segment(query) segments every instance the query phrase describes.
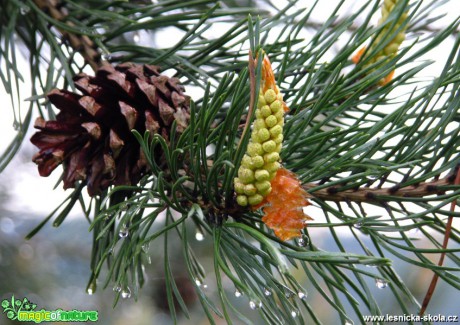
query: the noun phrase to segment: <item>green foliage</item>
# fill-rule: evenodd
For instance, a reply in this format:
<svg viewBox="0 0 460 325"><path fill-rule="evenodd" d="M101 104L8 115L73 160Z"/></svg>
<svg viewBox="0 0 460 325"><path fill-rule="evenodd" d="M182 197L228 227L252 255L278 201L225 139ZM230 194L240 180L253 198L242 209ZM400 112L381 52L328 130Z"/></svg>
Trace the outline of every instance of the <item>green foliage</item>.
<svg viewBox="0 0 460 325"><path fill-rule="evenodd" d="M460 187L448 182L437 185L434 193L425 187L426 195L402 195L398 192L451 176L458 166L460 86L459 17L438 31L431 31L429 24L442 18L432 16L431 12L441 5L439 1L400 1L399 8L390 14L389 24L409 8L408 37L397 56L382 63L353 65L349 59L363 44L369 44L384 28L375 25L371 15L379 10L379 1L362 1L358 10L346 17L338 16L346 0L331 8L329 18L319 25L312 23L320 1L311 2L306 10L298 9L294 1L275 11L276 2L261 1L259 9L249 0L246 6L237 1L161 1L155 4L123 1L65 1L68 23L50 18L31 0L0 1L0 47L1 78L4 88L11 96L12 110L18 106L22 76L15 57L20 49L28 49L31 89L30 106L16 137L0 160L0 171L6 166L18 149L30 122L32 109L38 106L40 114L53 118L53 111L42 95L57 86L72 87L72 76L87 68L76 49L58 39L61 32L88 36L109 62L130 61L157 64L179 77L188 89L198 89L192 103L190 124L183 134L171 134L169 143L159 135L134 133L146 156L151 172L136 186L117 187L89 202L83 197L81 185L28 236L32 236L52 217L58 227L76 203L80 202L94 236L89 289L95 289L95 280L104 274L105 286L118 286L116 301L133 290L136 297L144 281L143 264L148 261L148 245L163 241L167 299L173 320L177 321L177 305L188 316L187 307L179 292L171 265L171 240L180 240L184 263L209 321L214 324L214 314L230 322L251 322L228 299L235 289L245 296L266 323L322 323L306 296L305 285L294 274L301 272L343 323L353 319L363 323L363 314L379 315L381 311L367 279L386 281L404 313L415 312L419 307L418 300L392 266L392 260L397 259L435 272L452 287L460 289L458 248L442 249L442 239L446 226L445 217L460 215L445 208L460 196ZM237 206L234 200L233 181L248 140L247 134L239 145L247 115L250 97L247 65L249 46L255 54L261 47L269 54L281 90L290 109L286 119L284 145L281 154L284 166L296 173L312 194L315 205L323 211L324 221L311 224L299 242L281 242L260 222L261 214ZM219 301L211 300L202 286L207 276L191 246L190 224L199 232L212 239L214 268ZM441 74L428 80L418 76L433 63L426 57L454 38ZM136 44L132 36L141 32L154 39L166 27L181 33L181 37L167 44L159 43L154 46ZM322 228L328 231L338 251L326 251L308 237ZM437 266L426 254L446 252L451 266ZM431 248L420 247L408 231L416 229L432 244ZM339 203L314 195L324 190L345 195ZM350 233L359 250L349 252L341 237ZM378 82L396 68L395 79L380 88ZM360 201L346 197L349 189L362 194ZM460 243L460 230L454 228L449 240ZM255 78L260 83L260 59ZM161 148L163 155L158 158L156 148ZM229 279L235 288L227 287ZM214 30L221 23L223 30Z"/></svg>

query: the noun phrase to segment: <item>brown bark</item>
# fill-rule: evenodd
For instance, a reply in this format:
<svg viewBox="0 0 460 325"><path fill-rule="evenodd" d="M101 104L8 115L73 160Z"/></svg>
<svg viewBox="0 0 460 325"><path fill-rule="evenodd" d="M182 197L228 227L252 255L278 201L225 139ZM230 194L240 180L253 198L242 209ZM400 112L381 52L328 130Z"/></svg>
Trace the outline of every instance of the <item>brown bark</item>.
<svg viewBox="0 0 460 325"><path fill-rule="evenodd" d="M439 195L444 194L447 190L440 187L454 184L454 179L451 177L447 177L429 182L425 182L412 186L403 187L379 188L361 187L357 189L340 190L340 186L334 186L317 190L314 189L319 185L312 183L303 184L304 189L308 191L312 195L317 198L322 200L339 202L344 201L375 203L379 202L379 197L384 196L388 196L410 198L418 198L433 195Z"/></svg>

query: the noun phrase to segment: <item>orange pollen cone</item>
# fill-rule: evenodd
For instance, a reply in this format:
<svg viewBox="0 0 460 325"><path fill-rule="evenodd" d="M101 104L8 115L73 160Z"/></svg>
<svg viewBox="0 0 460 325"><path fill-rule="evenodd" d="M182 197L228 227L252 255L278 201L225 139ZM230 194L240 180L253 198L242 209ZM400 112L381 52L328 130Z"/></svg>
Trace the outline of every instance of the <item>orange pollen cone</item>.
<svg viewBox="0 0 460 325"><path fill-rule="evenodd" d="M361 60L362 56L364 53L366 49L366 48L364 45L351 59L354 64L356 64Z"/></svg>
<svg viewBox="0 0 460 325"><path fill-rule="evenodd" d="M310 195L302 188L300 182L293 173L281 167L271 182L272 190L260 205L254 207L254 209L262 207L264 214L262 221L270 228L274 231L277 237L284 241L301 236L301 231L306 225L306 221L313 219L303 212L303 207L310 205L307 199Z"/></svg>
<svg viewBox="0 0 460 325"><path fill-rule="evenodd" d="M270 89L274 90L276 94L279 94L280 92L276 84L274 73L272 68L271 63L267 55L264 55L264 58L262 64L262 87L263 93ZM289 108L283 100L282 103L284 112L288 112L290 110Z"/></svg>
<svg viewBox="0 0 460 325"><path fill-rule="evenodd" d="M393 78L395 71L394 69L393 71L388 74L384 79L380 81L380 85L383 86L389 83Z"/></svg>
<svg viewBox="0 0 460 325"><path fill-rule="evenodd" d="M276 82L273 70L271 64L271 63L267 55L264 55L263 61L262 64L262 75L263 89L264 93L269 89L273 89L277 94L279 91L276 85Z"/></svg>

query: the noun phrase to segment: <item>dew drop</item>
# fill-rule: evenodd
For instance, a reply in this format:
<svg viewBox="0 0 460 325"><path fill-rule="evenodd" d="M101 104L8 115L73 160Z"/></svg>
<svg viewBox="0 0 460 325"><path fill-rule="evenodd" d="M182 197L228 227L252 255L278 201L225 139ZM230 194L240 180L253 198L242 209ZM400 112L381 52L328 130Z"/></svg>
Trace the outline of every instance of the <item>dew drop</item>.
<svg viewBox="0 0 460 325"><path fill-rule="evenodd" d="M367 179L371 181L374 181L379 178L379 175L377 174L370 174L366 176Z"/></svg>
<svg viewBox="0 0 460 325"><path fill-rule="evenodd" d="M113 291L119 293L117 292L121 292L122 289L120 285L116 285L113 287Z"/></svg>
<svg viewBox="0 0 460 325"><path fill-rule="evenodd" d="M262 302L256 302L252 300L249 303L249 307L253 310L257 309L258 308L262 308Z"/></svg>
<svg viewBox="0 0 460 325"><path fill-rule="evenodd" d="M293 310L292 312L291 310L291 316L294 318L296 318L298 314L297 311Z"/></svg>
<svg viewBox="0 0 460 325"><path fill-rule="evenodd" d="M300 247L304 247L308 245L309 244L309 240L308 236L304 235L302 235L297 241L297 245Z"/></svg>
<svg viewBox="0 0 460 325"><path fill-rule="evenodd" d="M96 290L97 287L96 282L94 279L89 285L86 290L88 295L93 295Z"/></svg>
<svg viewBox="0 0 460 325"><path fill-rule="evenodd" d="M20 123L16 120L14 120L13 125L14 130L17 131L18 131L20 127Z"/></svg>
<svg viewBox="0 0 460 325"><path fill-rule="evenodd" d="M129 287L128 286L124 288L121 292L121 297L124 299L129 299L131 296L131 291Z"/></svg>
<svg viewBox="0 0 460 325"><path fill-rule="evenodd" d="M264 288L264 295L267 296L271 296L272 294L271 290L267 289L269 288Z"/></svg>
<svg viewBox="0 0 460 325"><path fill-rule="evenodd" d="M205 289L209 288L208 287L208 285L207 284L203 284L202 288L203 287Z"/></svg>
<svg viewBox="0 0 460 325"><path fill-rule="evenodd" d="M139 43L140 41L140 34L137 32L135 32L133 36L133 40L135 43Z"/></svg>
<svg viewBox="0 0 460 325"><path fill-rule="evenodd" d="M299 291L297 295L299 299L303 300L307 298L307 294L304 292Z"/></svg>
<svg viewBox="0 0 460 325"><path fill-rule="evenodd" d="M375 264L365 264L366 267L372 268L376 268L379 266Z"/></svg>
<svg viewBox="0 0 460 325"><path fill-rule="evenodd" d="M386 288L388 286L388 282L384 281L386 280L381 279L377 279L376 278L375 283L377 287L377 288L382 289Z"/></svg>
<svg viewBox="0 0 460 325"><path fill-rule="evenodd" d="M354 323L350 320L346 320L344 324L345 325L354 325Z"/></svg>
<svg viewBox="0 0 460 325"><path fill-rule="evenodd" d="M197 280L196 278L195 283L198 287L201 287L202 286L202 282L198 279Z"/></svg>
<svg viewBox="0 0 460 325"><path fill-rule="evenodd" d="M356 229L360 229L362 226L362 222L357 222L359 223L354 224L354 226Z"/></svg>
<svg viewBox="0 0 460 325"><path fill-rule="evenodd" d="M258 222L256 222L255 225L256 228L260 229L261 227L260 223Z"/></svg>
<svg viewBox="0 0 460 325"><path fill-rule="evenodd" d="M239 298L240 296L241 298L242 294L237 288L234 293L235 297Z"/></svg>
<svg viewBox="0 0 460 325"><path fill-rule="evenodd" d="M30 7L26 5L23 5L22 7L21 5L20 12L21 15L25 15L29 13L30 11Z"/></svg>
<svg viewBox="0 0 460 325"><path fill-rule="evenodd" d="M122 226L122 227L119 232L119 236L120 238L124 238L128 237L129 233L129 229L125 226Z"/></svg>
<svg viewBox="0 0 460 325"><path fill-rule="evenodd" d="M150 247L150 243L146 243L144 244L143 244L141 248L143 249L141 250L145 253L148 253Z"/></svg>
<svg viewBox="0 0 460 325"><path fill-rule="evenodd" d="M195 235L195 239L198 241L203 241L204 239L204 235L201 231L197 231Z"/></svg>

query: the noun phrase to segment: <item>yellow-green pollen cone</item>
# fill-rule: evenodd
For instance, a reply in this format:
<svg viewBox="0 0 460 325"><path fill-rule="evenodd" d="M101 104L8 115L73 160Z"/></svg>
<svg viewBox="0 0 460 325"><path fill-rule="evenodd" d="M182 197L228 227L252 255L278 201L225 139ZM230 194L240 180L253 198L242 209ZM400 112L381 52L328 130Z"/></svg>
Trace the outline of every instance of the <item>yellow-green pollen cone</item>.
<svg viewBox="0 0 460 325"><path fill-rule="evenodd" d="M251 206L260 204L263 200L272 190L270 182L274 177L281 166L279 162L280 158L281 145L283 138L284 112L282 95L271 88L265 91L261 88L258 104L255 113L255 119L252 126L252 132L246 152L241 162L238 172L238 176L234 180L234 188L237 195L237 203L242 206L252 205Z"/></svg>
<svg viewBox="0 0 460 325"><path fill-rule="evenodd" d="M401 29L386 46L383 50L378 53L373 59L373 63L374 62L381 60L385 58L391 58L395 56L401 44L405 39L405 33L406 27L400 28L408 18L407 12L402 13L397 22L394 26L390 33L396 32L396 30ZM394 9L396 5L400 0L385 0L381 8L381 13L382 15L379 22L380 25L384 23L388 20L389 16ZM374 44L377 45L389 30L392 24L390 22L384 29Z"/></svg>

